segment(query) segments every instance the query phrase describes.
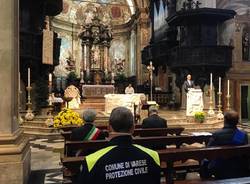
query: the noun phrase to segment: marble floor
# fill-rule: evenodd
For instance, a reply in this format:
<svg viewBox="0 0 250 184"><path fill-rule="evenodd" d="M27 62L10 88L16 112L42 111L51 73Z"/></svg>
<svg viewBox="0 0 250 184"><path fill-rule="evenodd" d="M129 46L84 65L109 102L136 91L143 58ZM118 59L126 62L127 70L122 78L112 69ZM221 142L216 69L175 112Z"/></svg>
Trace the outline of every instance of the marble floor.
<svg viewBox="0 0 250 184"><path fill-rule="evenodd" d="M60 155L63 150L63 139L57 140L41 139L37 139L35 140L30 140L31 150L31 173L29 181L29 184L61 184L63 179L62 173L61 170L62 166L60 164Z"/></svg>

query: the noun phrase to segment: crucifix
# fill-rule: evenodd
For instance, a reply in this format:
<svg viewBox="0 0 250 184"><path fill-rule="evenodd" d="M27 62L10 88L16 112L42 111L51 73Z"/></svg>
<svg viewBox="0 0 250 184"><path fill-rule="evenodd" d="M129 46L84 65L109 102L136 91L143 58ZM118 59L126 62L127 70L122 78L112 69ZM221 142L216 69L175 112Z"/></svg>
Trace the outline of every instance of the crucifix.
<svg viewBox="0 0 250 184"><path fill-rule="evenodd" d="M148 72L149 70L150 84L150 100L152 101L153 100L152 95L153 80L153 72L155 68L154 67L152 63L152 61L150 61L150 65L147 66Z"/></svg>

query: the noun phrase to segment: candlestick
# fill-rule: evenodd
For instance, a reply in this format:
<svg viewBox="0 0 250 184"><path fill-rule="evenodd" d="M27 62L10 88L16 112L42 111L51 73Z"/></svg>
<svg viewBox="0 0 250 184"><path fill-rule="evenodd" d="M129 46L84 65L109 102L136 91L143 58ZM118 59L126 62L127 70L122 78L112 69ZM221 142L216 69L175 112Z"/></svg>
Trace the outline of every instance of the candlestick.
<svg viewBox="0 0 250 184"><path fill-rule="evenodd" d="M221 77L219 77L219 93L221 93Z"/></svg>
<svg viewBox="0 0 250 184"><path fill-rule="evenodd" d="M218 94L218 110L217 119L219 119L220 120L224 118L224 115L222 113L221 107L222 109L221 101L221 97L222 93L220 92L216 93Z"/></svg>
<svg viewBox="0 0 250 184"><path fill-rule="evenodd" d="M50 72L49 77L49 82L52 82L52 74Z"/></svg>
<svg viewBox="0 0 250 184"><path fill-rule="evenodd" d="M227 80L227 94L229 97L230 93L230 82L231 81Z"/></svg>
<svg viewBox="0 0 250 184"><path fill-rule="evenodd" d="M210 89L212 92L212 82L213 84L212 79L213 77L211 72L210 75Z"/></svg>
<svg viewBox="0 0 250 184"><path fill-rule="evenodd" d="M213 84L212 80L213 76L212 78L212 73L210 73L210 92L209 105L209 109L208 113L210 116L214 115L213 102Z"/></svg>
<svg viewBox="0 0 250 184"><path fill-rule="evenodd" d="M26 88L28 92L27 104L26 102L26 104L28 108L27 107L27 112L25 116L25 119L28 121L30 121L34 119L34 116L32 108L31 97L31 92L32 88L33 87L30 86L26 87Z"/></svg>
<svg viewBox="0 0 250 184"><path fill-rule="evenodd" d="M53 98L52 100L53 96L51 92L49 95L48 103L49 102L48 106L49 108L47 114L48 118L46 119L45 124L49 127L53 126L54 121L53 123L53 117L52 113L54 108L53 107Z"/></svg>
<svg viewBox="0 0 250 184"><path fill-rule="evenodd" d="M229 111L231 109L230 104L230 99L231 95L229 94L226 96L227 102L226 110Z"/></svg>
<svg viewBox="0 0 250 184"><path fill-rule="evenodd" d="M30 68L28 68L28 87L30 87Z"/></svg>
<svg viewBox="0 0 250 184"><path fill-rule="evenodd" d="M48 107L49 107L48 111L47 115L48 113L48 118L45 122L45 123L48 127L53 125L53 118L52 114L53 108L53 102L52 87L52 75L53 74L49 73L49 87L48 85L49 89L49 91L48 104L49 102Z"/></svg>

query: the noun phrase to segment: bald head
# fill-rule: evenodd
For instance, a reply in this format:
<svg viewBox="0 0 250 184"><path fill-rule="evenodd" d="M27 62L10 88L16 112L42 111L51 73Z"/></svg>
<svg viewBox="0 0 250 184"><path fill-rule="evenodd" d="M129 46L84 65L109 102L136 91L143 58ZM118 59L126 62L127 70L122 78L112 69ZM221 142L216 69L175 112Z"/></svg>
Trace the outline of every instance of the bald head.
<svg viewBox="0 0 250 184"><path fill-rule="evenodd" d="M235 111L227 111L226 113L225 111L224 118L224 124L226 124L232 126L236 126L238 124L239 120L239 114Z"/></svg>

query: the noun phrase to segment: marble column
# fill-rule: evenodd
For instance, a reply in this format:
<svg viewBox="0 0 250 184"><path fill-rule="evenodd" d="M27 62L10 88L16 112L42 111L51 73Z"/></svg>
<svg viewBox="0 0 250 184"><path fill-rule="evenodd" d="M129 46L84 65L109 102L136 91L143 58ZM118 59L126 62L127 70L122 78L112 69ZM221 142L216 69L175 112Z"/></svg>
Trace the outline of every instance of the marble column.
<svg viewBox="0 0 250 184"><path fill-rule="evenodd" d="M22 184L27 182L30 171L30 150L28 142L28 139L23 136L23 133L19 127L18 120L18 70L19 48L19 28L18 30L19 22L19 0L1 0L0 5L2 8L0 12L0 38L1 42L0 47L0 56L1 60L0 65L0 83L2 87L0 89L0 150L0 183Z"/></svg>

